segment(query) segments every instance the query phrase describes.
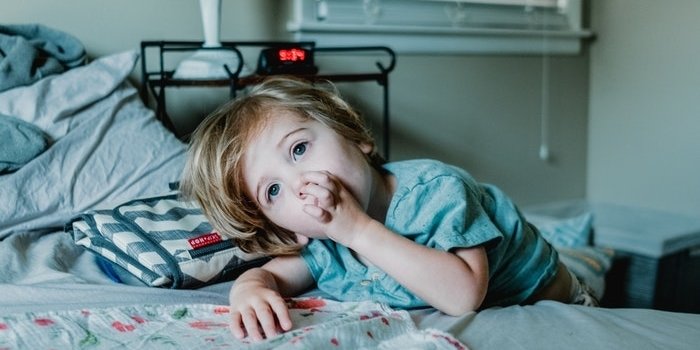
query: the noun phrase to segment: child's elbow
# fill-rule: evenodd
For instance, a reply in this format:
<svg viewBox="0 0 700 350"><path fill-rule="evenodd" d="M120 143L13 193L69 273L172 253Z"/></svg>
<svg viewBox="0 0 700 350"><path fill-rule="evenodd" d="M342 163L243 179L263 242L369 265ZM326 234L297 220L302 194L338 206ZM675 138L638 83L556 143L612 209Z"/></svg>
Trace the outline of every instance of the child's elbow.
<svg viewBox="0 0 700 350"><path fill-rule="evenodd" d="M480 302L465 300L466 301L451 304L444 307L440 308L440 311L450 316L461 316L469 313L474 312L479 308Z"/></svg>
<svg viewBox="0 0 700 350"><path fill-rule="evenodd" d="M449 301L443 304L439 309L446 314L453 316L461 316L478 310L484 302L486 295L487 283L482 284L476 284L471 286L471 288L467 287L458 290L463 291L445 299Z"/></svg>

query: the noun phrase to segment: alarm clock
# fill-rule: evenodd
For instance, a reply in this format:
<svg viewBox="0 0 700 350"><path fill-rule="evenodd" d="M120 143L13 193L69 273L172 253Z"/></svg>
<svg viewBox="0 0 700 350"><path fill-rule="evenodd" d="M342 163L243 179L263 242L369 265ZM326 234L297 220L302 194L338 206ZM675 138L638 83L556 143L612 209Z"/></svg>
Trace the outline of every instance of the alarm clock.
<svg viewBox="0 0 700 350"><path fill-rule="evenodd" d="M286 46L282 47L274 47L261 50L258 62L257 73L262 75L285 74L313 74L317 73L318 69L314 64L314 60L313 51L299 46Z"/></svg>

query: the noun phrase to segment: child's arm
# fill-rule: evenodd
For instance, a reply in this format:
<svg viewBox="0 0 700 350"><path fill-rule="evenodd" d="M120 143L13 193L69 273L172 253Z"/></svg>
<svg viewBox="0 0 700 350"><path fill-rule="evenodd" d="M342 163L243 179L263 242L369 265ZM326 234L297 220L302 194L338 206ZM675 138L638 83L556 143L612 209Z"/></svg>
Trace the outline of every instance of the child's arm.
<svg viewBox="0 0 700 350"><path fill-rule="evenodd" d="M231 308L231 331L237 338L242 339L246 333L255 340L262 340L264 336L269 337L278 334L278 327L285 331L291 329L292 325L287 306L283 298L289 296L296 296L313 285L314 281L302 258L298 256L286 256L275 258L259 268L253 268L240 275L232 286L229 297Z"/></svg>
<svg viewBox="0 0 700 350"><path fill-rule="evenodd" d="M359 235L355 237L348 247L362 256L391 276L398 282L434 307L450 315L457 316L477 309L484 300L488 284L488 262L483 247L455 249L452 253L424 246L391 231L373 219L364 229L357 231Z"/></svg>
<svg viewBox="0 0 700 350"><path fill-rule="evenodd" d="M481 247L456 249L448 252L423 246L386 228L383 224L367 215L347 189L331 175L319 172L306 174L308 183L305 192L318 198L315 205L307 205L305 209L306 213L316 218L323 226L328 237L346 246L391 276L398 282L434 307L450 315L460 315L478 308L484 300L488 285L488 262L485 250Z"/></svg>

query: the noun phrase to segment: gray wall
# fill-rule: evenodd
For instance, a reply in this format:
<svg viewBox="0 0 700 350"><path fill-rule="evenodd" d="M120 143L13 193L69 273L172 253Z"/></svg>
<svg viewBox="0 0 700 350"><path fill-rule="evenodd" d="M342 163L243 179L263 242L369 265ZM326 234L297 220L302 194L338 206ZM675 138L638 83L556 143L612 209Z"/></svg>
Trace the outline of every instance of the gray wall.
<svg viewBox="0 0 700 350"><path fill-rule="evenodd" d="M595 200L637 205L700 217L700 59L700 1L694 0L593 0L592 5L592 24L599 37L591 48L591 74L587 190L588 197Z"/></svg>
<svg viewBox="0 0 700 350"><path fill-rule="evenodd" d="M393 160L420 157L438 158L464 167L482 181L497 184L521 204L531 204L585 196L588 100L588 53L575 56L560 56L551 58L550 95L550 147L552 158L550 162L539 161L542 61L541 56L495 56L473 55L435 56L399 56L396 69L390 78L392 122L391 136ZM42 23L72 33L82 40L93 57L138 47L140 40L166 39L175 40L201 40L202 34L197 0L60 0L0 0L0 23ZM227 0L223 2L222 40L265 40L286 38L283 28L286 8L281 1ZM168 107L178 123L178 132L185 134L211 108L225 97L225 91L175 89L168 97L171 102ZM376 129L380 129L381 91L375 83L341 84L343 94L361 109Z"/></svg>
<svg viewBox="0 0 700 350"><path fill-rule="evenodd" d="M392 137L392 158L397 159L423 157L436 158L462 166L472 173L477 179L499 185L520 204L530 204L584 196L585 190L584 175L586 171L585 158L588 72L586 56L551 58L550 107L550 150L552 157L550 162L543 162L538 157L540 138L541 57L467 56L406 56L399 59L395 74L391 77Z"/></svg>

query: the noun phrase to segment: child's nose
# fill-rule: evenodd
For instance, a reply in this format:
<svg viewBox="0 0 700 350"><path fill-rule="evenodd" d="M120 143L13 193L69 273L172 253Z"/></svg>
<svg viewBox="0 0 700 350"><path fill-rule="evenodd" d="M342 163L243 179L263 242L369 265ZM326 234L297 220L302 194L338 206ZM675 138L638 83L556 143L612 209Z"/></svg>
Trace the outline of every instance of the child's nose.
<svg viewBox="0 0 700 350"><path fill-rule="evenodd" d="M293 181L293 183L292 187L295 192L295 195L299 198L303 199L307 195L303 193L303 189L305 185L305 183L300 179L302 178L298 177Z"/></svg>
<svg viewBox="0 0 700 350"><path fill-rule="evenodd" d="M306 183L300 179L298 179L294 184L293 188L295 192L295 196L301 200L304 204L309 204L313 205L316 203L316 199L313 195L309 194L305 191Z"/></svg>

